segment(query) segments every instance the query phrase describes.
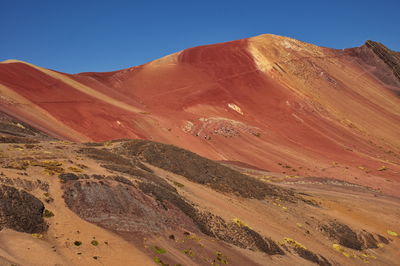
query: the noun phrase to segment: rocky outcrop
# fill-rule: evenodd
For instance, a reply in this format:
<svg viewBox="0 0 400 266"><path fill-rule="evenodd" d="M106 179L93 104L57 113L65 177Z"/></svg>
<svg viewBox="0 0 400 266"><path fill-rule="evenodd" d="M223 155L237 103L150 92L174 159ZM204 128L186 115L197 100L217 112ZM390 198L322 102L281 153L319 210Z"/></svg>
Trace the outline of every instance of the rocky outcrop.
<svg viewBox="0 0 400 266"><path fill-rule="evenodd" d="M369 40L365 42L365 46L371 49L378 57L384 61L387 66L389 66L393 73L397 78L399 81L400 79L400 54L391 50L381 43Z"/></svg>
<svg viewBox="0 0 400 266"><path fill-rule="evenodd" d="M122 141L113 141L113 148L105 148L100 145L89 145L94 147L80 149L79 152L102 163L101 166L112 172L117 172L126 176L112 176L61 174L60 178L64 184L64 198L67 205L82 218L123 235L134 233L162 233L168 229L177 230L185 229L192 232L201 233L239 247L263 252L270 255L285 255L283 250L273 239L262 235L246 225L239 222L230 222L215 214L199 209L182 195L164 179L156 175L153 170L147 168L142 162L148 163L173 173L181 175L191 181L208 186L217 191L234 194L246 198L254 198L261 199L273 197L284 201L295 202L300 201L300 197L292 191L270 184L266 184L220 164L178 147L145 140L126 140ZM299 256L320 265L331 265L324 257L307 250L295 251Z"/></svg>
<svg viewBox="0 0 400 266"><path fill-rule="evenodd" d="M54 140L54 138L51 138L41 131L25 123L2 112L0 112L0 143L36 143L42 140Z"/></svg>
<svg viewBox="0 0 400 266"><path fill-rule="evenodd" d="M211 213L198 213L196 218L196 222L204 233L208 235L242 248L247 248L253 250L259 250L267 254L272 255L285 255L284 251L270 238L261 236L261 235L246 225L240 225L234 222L228 223L222 218Z"/></svg>
<svg viewBox="0 0 400 266"><path fill-rule="evenodd" d="M0 229L7 228L21 232L32 233L40 233L46 231L48 226L44 221L42 215L44 210L44 206L42 202L31 194L7 185L0 185Z"/></svg>
<svg viewBox="0 0 400 266"><path fill-rule="evenodd" d="M268 184L247 176L223 165L203 157L184 149L179 148L175 146L144 140L133 140L122 143L120 148L115 149L115 152L122 154L128 157L137 157L155 166L182 176L196 183L207 185L218 191L237 194L245 198L251 198L262 199L266 197L277 197L287 201L295 201L296 198L293 192L270 184Z"/></svg>
<svg viewBox="0 0 400 266"><path fill-rule="evenodd" d="M66 182L64 197L67 206L84 219L90 222L95 223L108 229L123 233L135 232L148 233L154 233L163 231L169 228L176 228L181 227L189 230L193 228L192 221L171 204L166 203L162 204L145 194L139 189L131 185L121 184L119 181L115 182L114 178L104 177L103 181L92 178L85 180L73 180Z"/></svg>
<svg viewBox="0 0 400 266"><path fill-rule="evenodd" d="M93 176L85 180L70 180L65 183L65 189L64 198L67 205L82 218L123 235L134 233L152 234L164 232L169 229L177 230L183 229L198 233L202 232L211 237L221 240L239 247L254 250L259 250L270 255L284 255L283 250L271 239L263 236L246 226L237 224L232 222L228 223L220 217L210 213L204 213L200 211L174 191L158 185L153 182L142 182L137 189L134 185L113 183L118 179L107 177L94 181Z"/></svg>
<svg viewBox="0 0 400 266"><path fill-rule="evenodd" d="M364 230L363 231L357 232L352 229L347 225L341 223L337 221L332 221L327 224L325 224L320 227L323 233L329 237L329 238L334 240L338 242L342 246L356 250L362 250L372 248L378 248L380 242L386 244L389 242L384 236L378 235L374 236L374 235Z"/></svg>

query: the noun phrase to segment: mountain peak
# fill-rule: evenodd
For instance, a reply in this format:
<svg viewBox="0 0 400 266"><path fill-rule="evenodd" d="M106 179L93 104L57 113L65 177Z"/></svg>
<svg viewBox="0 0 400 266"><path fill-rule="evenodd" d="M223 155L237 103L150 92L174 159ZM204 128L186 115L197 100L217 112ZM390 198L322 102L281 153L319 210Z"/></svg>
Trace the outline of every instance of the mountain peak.
<svg viewBox="0 0 400 266"><path fill-rule="evenodd" d="M387 49L370 40L366 51L351 52L320 47L290 38L266 34L243 40L187 49L140 66L107 73L88 73L71 75L49 70L25 63L24 67L0 63L0 80L2 91L2 111L14 115L26 122L32 122L49 135L76 141L101 141L119 138L143 138L179 145L212 159L238 161L259 167L277 170L279 160L289 161L293 164L304 164L303 169L314 168L324 169L333 161L349 164L361 163L376 166L382 160L366 154L380 154L376 147L366 143L378 141L380 146L390 149L400 149L400 121L396 114L400 113L400 100L396 95L398 87L391 71L397 67L394 55ZM355 135L362 155L349 155L345 147L353 147ZM329 175L349 181L349 174L333 169ZM388 192L397 194L396 186L385 186L381 188ZM320 154L328 151L329 157L321 161ZM366 52L373 51L379 56L371 60L371 53ZM367 99L374 99L374 106L370 106ZM255 143L258 147L256 153L251 152ZM292 154L305 154L302 159Z"/></svg>

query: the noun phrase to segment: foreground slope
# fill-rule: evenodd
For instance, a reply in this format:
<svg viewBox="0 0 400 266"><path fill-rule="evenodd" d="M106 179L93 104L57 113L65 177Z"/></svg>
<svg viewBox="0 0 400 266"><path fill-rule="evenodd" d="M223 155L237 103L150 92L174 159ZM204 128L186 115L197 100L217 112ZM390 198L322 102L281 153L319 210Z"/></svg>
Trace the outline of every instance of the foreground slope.
<svg viewBox="0 0 400 266"><path fill-rule="evenodd" d="M84 73L73 75L56 72L18 61L5 61L0 66L1 110L30 124L55 137L68 140L83 141L100 141L121 138L143 138L173 144L189 149L213 160L236 161L292 176L313 176L332 177L372 187L394 195L399 195L400 187L400 137L400 109L398 69L398 54L372 41L361 47L343 50L337 50L319 47L288 38L271 35L262 35L257 37L220 44L191 48L137 67L106 73Z"/></svg>
<svg viewBox="0 0 400 266"><path fill-rule="evenodd" d="M239 166L228 167L177 147L145 140L123 140L100 143L79 143L43 140L45 135L33 136L29 133L27 138L3 135L0 145L0 264L9 265L256 265L362 265L398 265L400 204L399 199L359 185L326 178L295 179L276 173ZM7 132L22 134L20 129L31 130L10 117L4 124L19 126Z"/></svg>

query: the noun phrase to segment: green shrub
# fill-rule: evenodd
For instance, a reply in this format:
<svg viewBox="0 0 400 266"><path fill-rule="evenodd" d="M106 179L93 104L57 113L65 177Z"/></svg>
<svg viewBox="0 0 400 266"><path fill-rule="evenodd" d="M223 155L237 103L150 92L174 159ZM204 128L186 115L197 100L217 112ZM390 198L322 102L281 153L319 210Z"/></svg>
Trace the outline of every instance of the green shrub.
<svg viewBox="0 0 400 266"><path fill-rule="evenodd" d="M163 254L167 253L166 249L156 246L153 247L153 248L156 253L159 254Z"/></svg>
<svg viewBox="0 0 400 266"><path fill-rule="evenodd" d="M173 184L177 187L181 188L185 186L184 185L178 182L174 181Z"/></svg>
<svg viewBox="0 0 400 266"><path fill-rule="evenodd" d="M48 218L55 216L54 215L54 213L46 209L45 208L43 215L43 217Z"/></svg>

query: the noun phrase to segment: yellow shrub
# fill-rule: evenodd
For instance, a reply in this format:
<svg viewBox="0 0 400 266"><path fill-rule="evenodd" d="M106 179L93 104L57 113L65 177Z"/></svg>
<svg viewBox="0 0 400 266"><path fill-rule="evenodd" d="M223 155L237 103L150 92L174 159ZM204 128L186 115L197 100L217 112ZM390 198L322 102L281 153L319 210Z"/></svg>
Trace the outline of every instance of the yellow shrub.
<svg viewBox="0 0 400 266"><path fill-rule="evenodd" d="M284 238L284 243L286 243L293 247L294 248L308 249L305 246L293 239L289 238L285 237L287 238Z"/></svg>
<svg viewBox="0 0 400 266"><path fill-rule="evenodd" d="M246 227L250 228L249 226L238 218L234 218L232 221L241 227Z"/></svg>
<svg viewBox="0 0 400 266"><path fill-rule="evenodd" d="M387 233L392 236L397 237L398 237L398 233L395 232L390 230L387 230Z"/></svg>

